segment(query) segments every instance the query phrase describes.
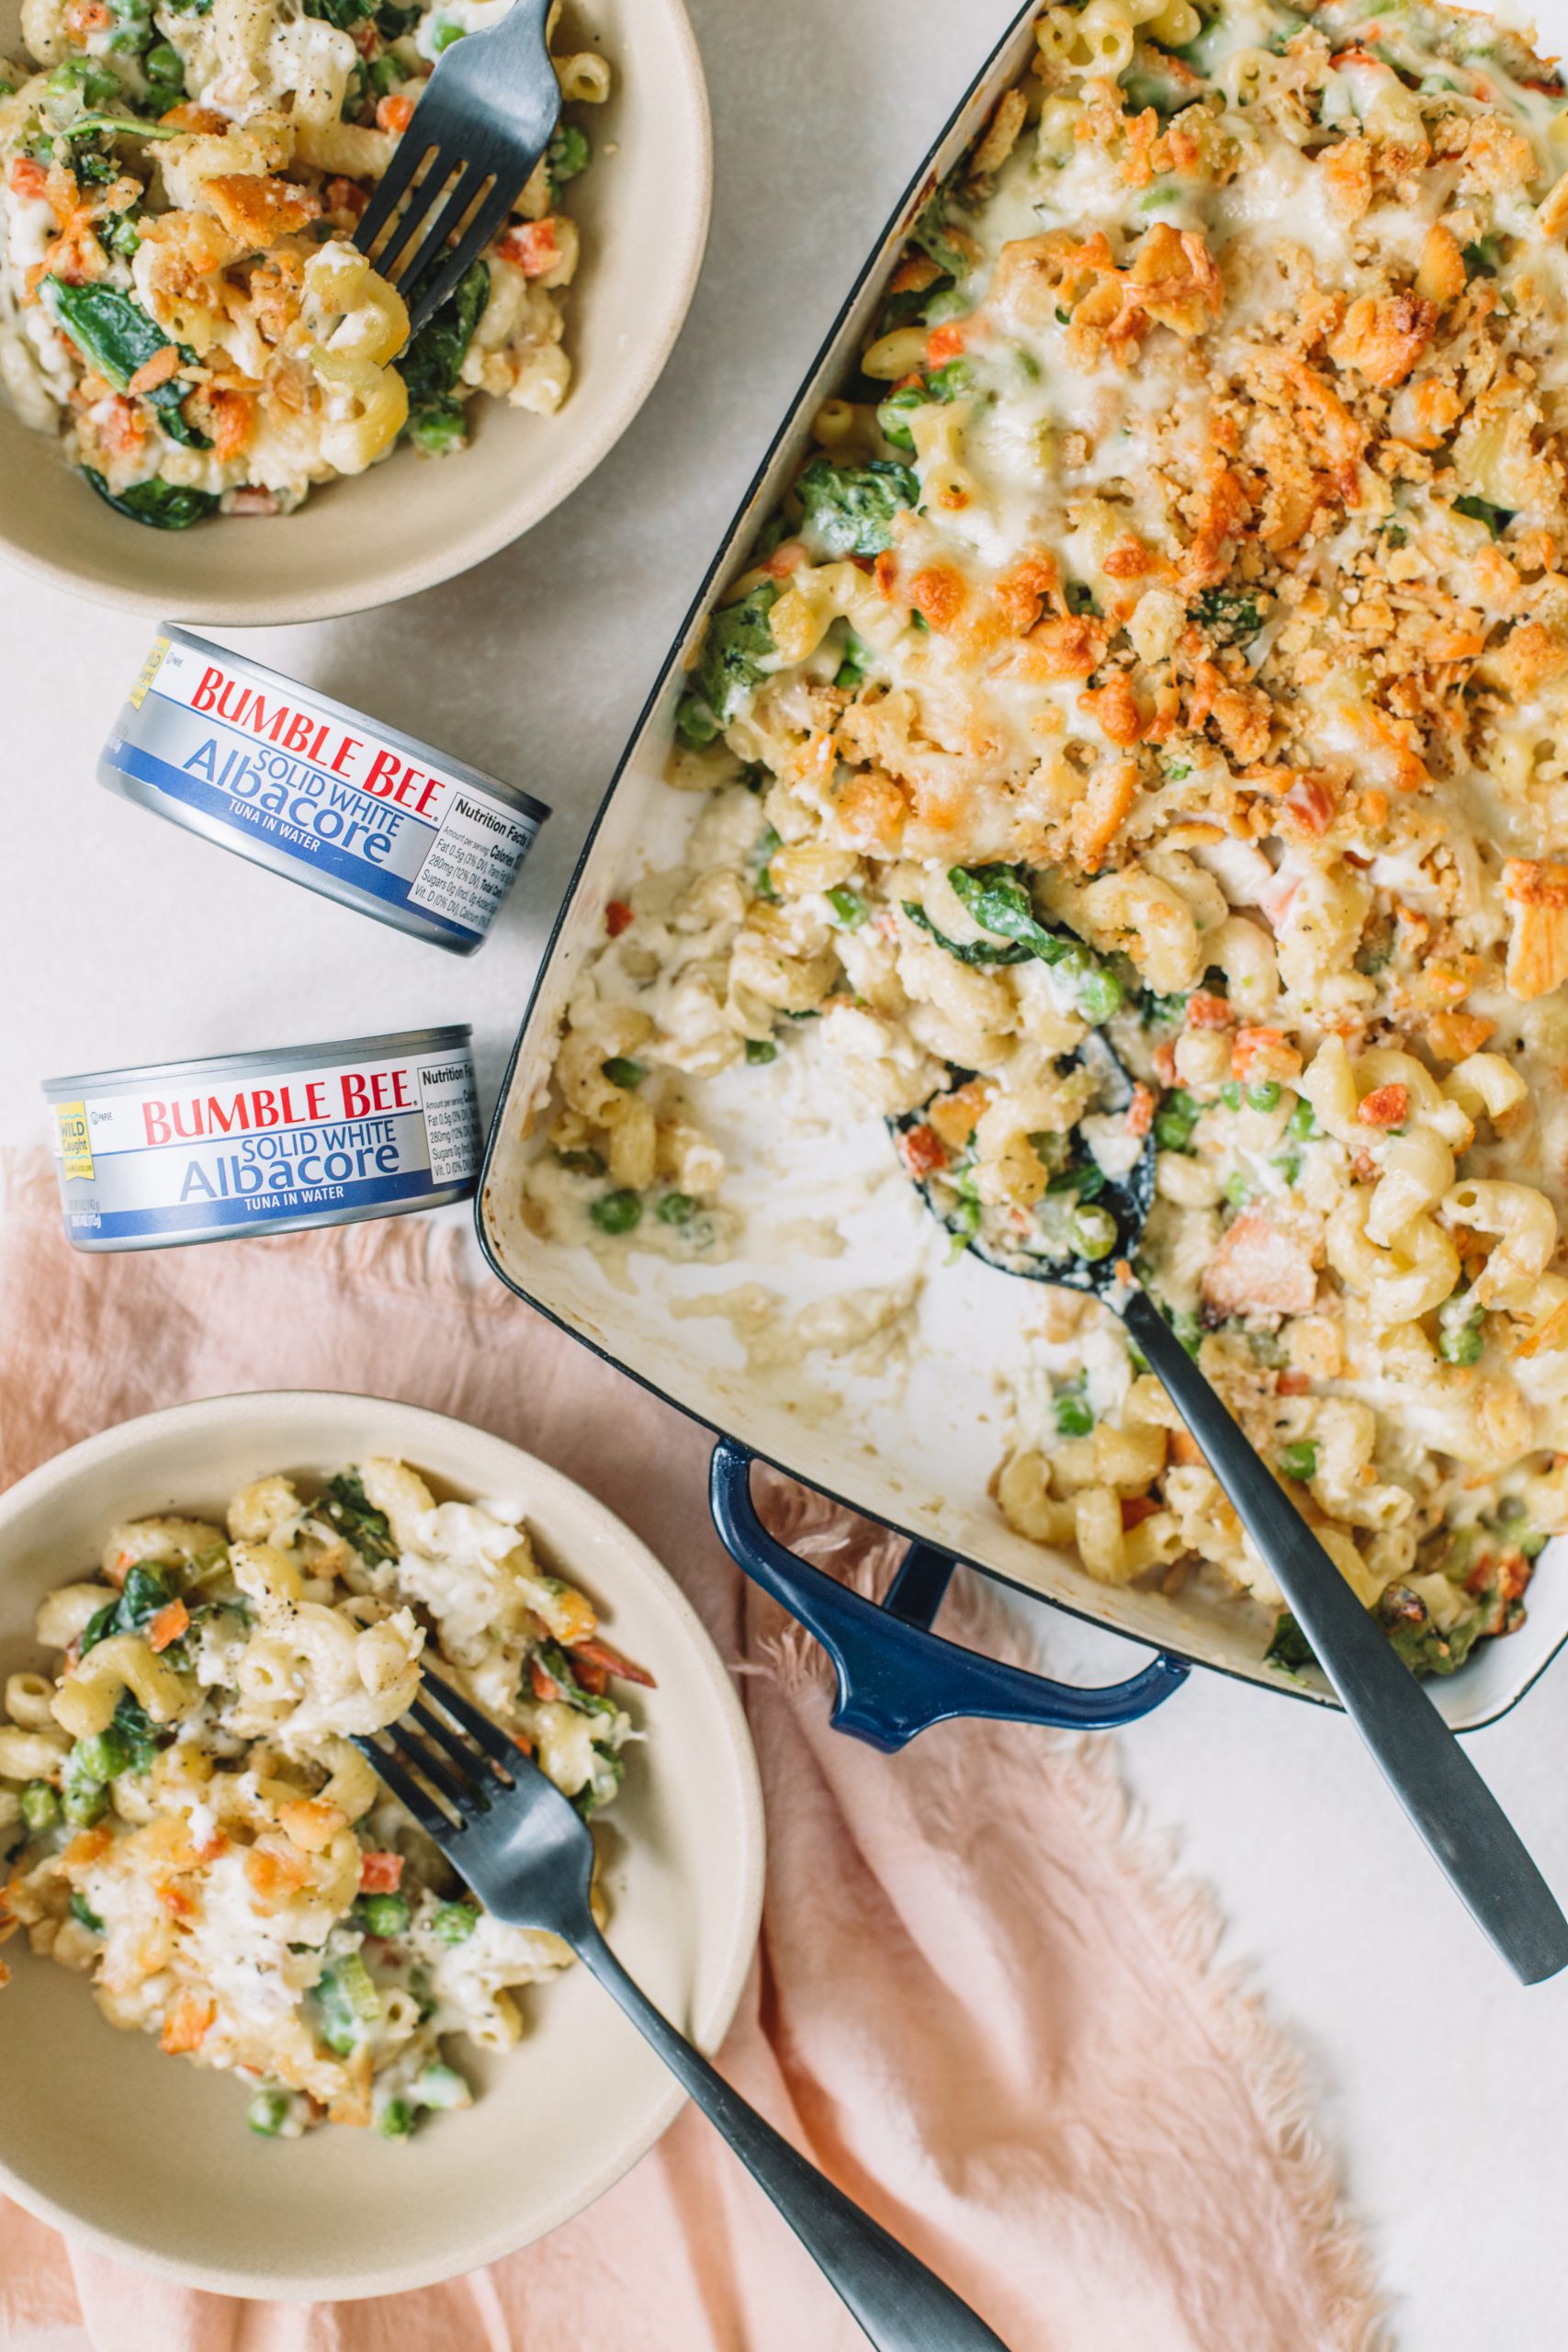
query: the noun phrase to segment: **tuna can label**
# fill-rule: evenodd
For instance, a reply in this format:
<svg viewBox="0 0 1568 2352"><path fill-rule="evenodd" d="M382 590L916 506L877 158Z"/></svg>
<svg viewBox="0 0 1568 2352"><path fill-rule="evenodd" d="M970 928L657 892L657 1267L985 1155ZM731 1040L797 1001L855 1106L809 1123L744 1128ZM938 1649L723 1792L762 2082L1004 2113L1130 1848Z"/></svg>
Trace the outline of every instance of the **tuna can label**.
<svg viewBox="0 0 1568 2352"><path fill-rule="evenodd" d="M71 1238L89 1247L216 1238L220 1234L382 1215L472 1188L482 1147L471 1062L460 1046L446 1053L379 1052L363 1059L276 1070L196 1074L179 1069L96 1095L88 1078L80 1099L53 1102L54 1148Z"/></svg>
<svg viewBox="0 0 1568 2352"><path fill-rule="evenodd" d="M538 828L534 815L441 766L419 746L378 733L374 722L317 701L294 683L228 657L220 647L162 638L156 641L129 699L136 720L105 747L112 766L235 834L241 851L265 843L309 882L315 874L363 893L390 912L411 911L465 948L482 940Z"/></svg>

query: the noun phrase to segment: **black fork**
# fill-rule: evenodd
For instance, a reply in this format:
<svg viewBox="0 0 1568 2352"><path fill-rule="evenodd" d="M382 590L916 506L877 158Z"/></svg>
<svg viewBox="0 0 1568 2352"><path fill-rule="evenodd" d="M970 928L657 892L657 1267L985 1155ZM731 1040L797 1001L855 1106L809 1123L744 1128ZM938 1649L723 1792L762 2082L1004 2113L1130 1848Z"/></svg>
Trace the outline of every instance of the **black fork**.
<svg viewBox="0 0 1568 2352"><path fill-rule="evenodd" d="M590 1829L567 1799L482 1712L425 1668L421 1699L377 1739L359 1737L354 1742L494 1916L511 1925L548 1930L566 1942L623 2009L741 2158L881 2352L1007 2352L999 2338L936 2276L823 2177L737 2094L652 2003L617 1961L594 1923L589 1897L595 1849Z"/></svg>
<svg viewBox="0 0 1568 2352"><path fill-rule="evenodd" d="M504 19L485 32L468 35L444 51L355 233L355 243L400 290L409 309L411 339L452 292L474 260L501 228L543 156L558 120L562 99L545 39L550 0L516 0Z"/></svg>

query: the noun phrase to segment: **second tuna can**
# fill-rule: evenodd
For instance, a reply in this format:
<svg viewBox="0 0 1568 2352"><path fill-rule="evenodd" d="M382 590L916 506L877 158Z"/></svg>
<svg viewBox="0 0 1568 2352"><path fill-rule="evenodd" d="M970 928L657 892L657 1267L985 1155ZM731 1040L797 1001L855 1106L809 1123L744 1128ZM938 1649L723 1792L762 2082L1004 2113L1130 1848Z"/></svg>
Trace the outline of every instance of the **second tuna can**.
<svg viewBox="0 0 1568 2352"><path fill-rule="evenodd" d="M107 788L288 878L451 952L467 955L479 946L548 809L538 800L238 653L166 624L155 639L99 762L98 778Z"/></svg>

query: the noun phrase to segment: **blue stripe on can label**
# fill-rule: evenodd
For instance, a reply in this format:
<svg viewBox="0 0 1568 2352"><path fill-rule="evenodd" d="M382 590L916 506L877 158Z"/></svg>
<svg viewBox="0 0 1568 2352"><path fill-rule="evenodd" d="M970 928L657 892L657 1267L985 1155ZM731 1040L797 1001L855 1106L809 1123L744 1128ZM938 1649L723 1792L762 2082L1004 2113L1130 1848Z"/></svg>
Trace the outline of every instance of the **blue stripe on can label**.
<svg viewBox="0 0 1568 2352"><path fill-rule="evenodd" d="M107 1076L67 1082L81 1089L73 1100L51 1081L55 1157L68 1234L81 1247L136 1247L375 1216L459 1197L474 1188L481 1144L471 1059L465 1046L446 1043L405 1052L385 1038L361 1057L350 1046L333 1048L331 1058L267 1055L265 1069L246 1070L244 1061L164 1073L133 1084Z"/></svg>
<svg viewBox="0 0 1568 2352"><path fill-rule="evenodd" d="M219 647L173 632L158 640L103 755L107 767L145 786L230 833L233 847L319 888L326 879L370 913L403 920L465 951L481 943L538 829L538 816L416 744Z"/></svg>

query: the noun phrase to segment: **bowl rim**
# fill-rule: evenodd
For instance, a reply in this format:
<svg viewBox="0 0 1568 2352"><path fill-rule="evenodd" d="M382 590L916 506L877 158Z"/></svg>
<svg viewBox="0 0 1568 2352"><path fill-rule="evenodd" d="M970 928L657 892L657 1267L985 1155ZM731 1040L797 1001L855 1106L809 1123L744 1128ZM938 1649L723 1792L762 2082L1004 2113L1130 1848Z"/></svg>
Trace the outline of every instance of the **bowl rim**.
<svg viewBox="0 0 1568 2352"><path fill-rule="evenodd" d="M694 194L678 254L676 289L656 339L636 348L639 363L623 376L616 370L615 390L596 430L585 436L570 459L519 507L500 502L490 520L446 548L427 548L383 570L367 590L315 592L302 580L288 592L249 591L211 595L189 609L166 592L86 576L68 559L15 545L0 514L0 561L16 572L94 604L152 620L171 616L197 627L252 628L293 626L355 616L402 601L476 569L530 531L570 497L609 455L651 395L685 327L705 254L714 206L714 157L711 107L700 51L684 0L658 0L665 15L676 70L692 108L694 141L681 144ZM52 441L38 436L52 458L58 453Z"/></svg>
<svg viewBox="0 0 1568 2352"><path fill-rule="evenodd" d="M392 1417L401 1448L440 1475L436 1452L421 1453L417 1432L426 1430L436 1443L450 1430L503 1450L525 1466L536 1493L543 1487L586 1517L597 1534L616 1548L618 1565L657 1595L685 1638L689 1655L716 1708L739 1789L741 1826L740 1877L731 1885L728 1921L706 2010L692 2022L693 2040L709 2056L718 2048L735 2017L753 1963L761 1927L765 1862L765 1827L760 1774L751 1734L732 1678L693 1604L648 1544L588 1489L509 1439L432 1408L358 1391L271 1388L189 1400L112 1424L55 1454L0 1493L0 1544L16 1515L69 1487L81 1471L133 1453L145 1437L185 1427L194 1433L254 1417L258 1408L287 1408L324 1417L352 1405ZM182 2261L108 2230L31 2186L0 2153L0 2190L69 2239L175 2283L229 2296L277 2301L354 2301L403 2292L470 2273L536 2242L598 2200L663 2136L688 2097L668 2075L635 2129L591 2177L544 2197L522 2226L505 2225L446 2257L360 2272L317 2270L282 2278L244 2268Z"/></svg>

